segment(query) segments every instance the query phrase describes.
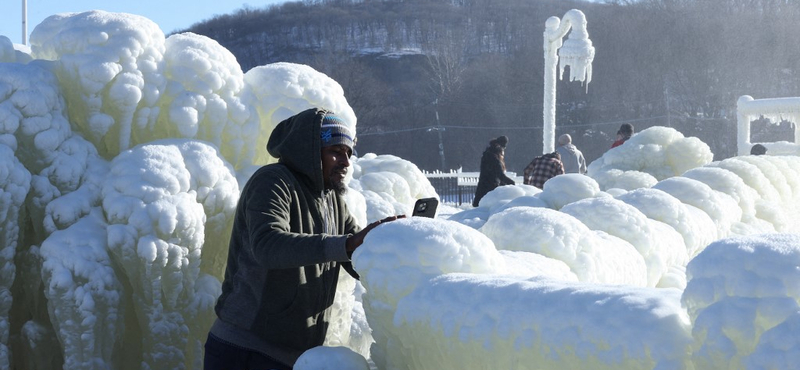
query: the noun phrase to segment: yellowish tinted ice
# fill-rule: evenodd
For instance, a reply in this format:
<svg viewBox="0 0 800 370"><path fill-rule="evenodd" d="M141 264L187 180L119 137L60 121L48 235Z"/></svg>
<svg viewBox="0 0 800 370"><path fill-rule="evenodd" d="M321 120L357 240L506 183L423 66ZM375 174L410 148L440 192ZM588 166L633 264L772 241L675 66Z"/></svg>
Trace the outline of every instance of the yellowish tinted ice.
<svg viewBox="0 0 800 370"><path fill-rule="evenodd" d="M224 270L225 246L238 192L238 185L233 174L233 168L222 159L214 147L197 141L167 140L144 145L122 153L111 163L110 176L103 188L103 211L107 219L108 247L114 261L123 270L118 272L130 283L132 297L126 309L135 311L139 327L127 327L129 338L141 338L142 368L181 368L186 360L194 362L200 355L207 332L215 317L213 306L221 288L219 280Z"/></svg>
<svg viewBox="0 0 800 370"><path fill-rule="evenodd" d="M545 208L515 207L494 215L480 228L481 232L488 236L499 250L522 251L536 253L565 263L580 281L586 282L642 286L646 285L647 272L642 256L628 243L620 239L611 237L604 233L592 231L577 219L567 214Z"/></svg>
<svg viewBox="0 0 800 370"><path fill-rule="evenodd" d="M687 266L688 284L682 298L693 323L692 333L694 337L693 360L697 368L711 368L786 369L796 366L798 342L796 333L800 295L800 236L793 234L773 234L724 239L711 244Z"/></svg>
<svg viewBox="0 0 800 370"><path fill-rule="evenodd" d="M275 126L285 119L306 109L317 107L331 110L356 132L356 116L344 97L344 92L342 88L336 81L306 65L280 62L253 68L244 75L244 81L252 92L255 106L260 122L258 129L247 133L257 138L254 144L255 152L253 163L258 164L272 163L277 161L268 155L264 149L270 134Z"/></svg>
<svg viewBox="0 0 800 370"><path fill-rule="evenodd" d="M134 127L151 126L157 117L156 101L163 92L166 81L163 75L164 34L155 23L144 17L121 13L109 13L100 10L81 13L64 13L48 17L32 31L30 40L33 58L52 60L61 85L70 87L63 92L70 109L69 115L75 131L79 132L95 145L99 153L108 159L136 144L132 139Z"/></svg>

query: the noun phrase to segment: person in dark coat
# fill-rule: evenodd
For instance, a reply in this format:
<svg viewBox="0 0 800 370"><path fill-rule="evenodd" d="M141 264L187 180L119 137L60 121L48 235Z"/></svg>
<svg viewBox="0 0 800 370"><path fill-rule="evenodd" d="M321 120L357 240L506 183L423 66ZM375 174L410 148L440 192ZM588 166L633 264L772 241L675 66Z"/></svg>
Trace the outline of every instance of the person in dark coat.
<svg viewBox="0 0 800 370"><path fill-rule="evenodd" d="M268 152L280 161L262 167L253 174L244 187L236 210L229 246L227 265L219 297L215 307L217 318L211 328L205 345L204 370L236 369L240 370L291 369L299 356L307 350L323 344L329 325L340 269L358 278L351 264L351 255L362 243L367 233L379 225L405 216L391 216L361 229L347 208L343 196L347 189L345 182L354 143L354 132L333 113L319 108L311 108L281 122L273 130L267 145Z"/></svg>
<svg viewBox="0 0 800 370"><path fill-rule="evenodd" d="M767 150L767 149L764 145L760 144L755 144L751 149L750 154L753 155L762 155L766 154Z"/></svg>
<svg viewBox="0 0 800 370"><path fill-rule="evenodd" d="M472 203L474 207L478 207L480 201L486 194L499 186L515 184L514 180L505 175L504 151L509 139L505 136L501 136L491 140L488 147L484 151L481 159L480 174L475 196Z"/></svg>
<svg viewBox="0 0 800 370"><path fill-rule="evenodd" d="M634 129L632 124L626 123L621 125L617 133L616 141L612 144L611 149L621 145L631 137L634 133Z"/></svg>

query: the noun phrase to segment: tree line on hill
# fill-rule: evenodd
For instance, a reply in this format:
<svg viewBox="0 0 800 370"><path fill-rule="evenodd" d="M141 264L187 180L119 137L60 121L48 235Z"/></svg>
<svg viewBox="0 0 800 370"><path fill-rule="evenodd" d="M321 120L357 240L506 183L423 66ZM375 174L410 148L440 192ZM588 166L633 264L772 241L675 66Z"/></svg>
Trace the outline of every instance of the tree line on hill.
<svg viewBox="0 0 800 370"><path fill-rule="evenodd" d="M603 4L569 0L388 0L384 1L312 0L275 5L262 9L247 8L195 24L186 30L213 38L235 55L244 70L275 62L304 63L340 82L358 118L359 153L393 154L409 160L426 170L478 170L481 153L491 138L504 134L511 138L506 154L507 169L520 173L533 157L542 153L542 127L544 68L543 35L545 21L552 16L562 17L569 9L580 9L587 16L589 36L596 50L592 81L588 86L564 80L557 83L557 134L569 133L590 162L608 150L621 123L632 123L638 131L654 125L673 127L686 136L696 136L709 145L717 160L736 155L736 102L740 95L750 95L757 99L800 95L800 51L796 38L800 31L800 2L776 0L618 0ZM752 141L793 140L793 123L754 123Z"/></svg>

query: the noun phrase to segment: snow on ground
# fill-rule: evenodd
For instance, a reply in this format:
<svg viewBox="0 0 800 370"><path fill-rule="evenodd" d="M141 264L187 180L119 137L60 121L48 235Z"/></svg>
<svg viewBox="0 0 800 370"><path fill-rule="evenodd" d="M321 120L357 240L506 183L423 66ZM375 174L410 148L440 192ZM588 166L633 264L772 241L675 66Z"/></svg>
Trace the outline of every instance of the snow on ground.
<svg viewBox="0 0 800 370"><path fill-rule="evenodd" d="M742 156L715 162L706 144L664 126L642 131L589 166L589 176L563 175L546 182L543 191L526 185L504 186L486 195L478 208L441 204L436 219L409 217L375 228L352 257L361 281L342 275L326 346L307 351L296 364L298 369L583 368L599 369L792 368L798 364L800 240L800 158L792 156ZM272 162L263 147L275 123L313 105L336 111L356 130L356 118L337 82L307 66L284 63L260 66L244 74L228 51L212 40L191 33L165 37L151 21L138 16L95 11L49 17L32 32L30 55L0 36L0 134L0 174L0 238L0 369L81 368L202 368L202 341L214 316L212 308L219 291L233 209L242 184L259 165ZM352 162L347 203L361 225L393 214L410 214L415 199L439 196L415 164L392 155L368 153Z"/></svg>

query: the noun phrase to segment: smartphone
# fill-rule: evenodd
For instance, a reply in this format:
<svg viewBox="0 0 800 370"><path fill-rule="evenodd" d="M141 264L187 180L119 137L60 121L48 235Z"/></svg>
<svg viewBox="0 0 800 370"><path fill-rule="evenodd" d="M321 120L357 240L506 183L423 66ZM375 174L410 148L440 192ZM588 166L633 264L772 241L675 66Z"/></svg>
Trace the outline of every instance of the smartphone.
<svg viewBox="0 0 800 370"><path fill-rule="evenodd" d="M435 216L439 201L435 198L424 198L416 201L413 209L412 216L419 216L423 217L434 218Z"/></svg>

